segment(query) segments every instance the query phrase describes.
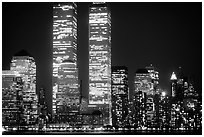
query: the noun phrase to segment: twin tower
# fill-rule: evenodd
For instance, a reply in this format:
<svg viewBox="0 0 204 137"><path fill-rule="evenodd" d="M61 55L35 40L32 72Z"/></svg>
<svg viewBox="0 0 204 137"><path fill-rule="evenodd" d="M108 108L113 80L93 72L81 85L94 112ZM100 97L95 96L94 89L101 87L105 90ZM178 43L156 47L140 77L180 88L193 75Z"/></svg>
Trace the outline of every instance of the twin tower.
<svg viewBox="0 0 204 137"><path fill-rule="evenodd" d="M53 61L52 84L53 90L52 109L54 118L58 121L66 121L70 123L77 119L77 115L81 114L80 113L80 96L78 74L77 47L77 7L76 3L58 3L53 6ZM103 125L111 125L111 58L111 18L109 10L105 3L93 3L89 9L89 91L88 106L94 110L98 110L102 112L103 116Z"/></svg>

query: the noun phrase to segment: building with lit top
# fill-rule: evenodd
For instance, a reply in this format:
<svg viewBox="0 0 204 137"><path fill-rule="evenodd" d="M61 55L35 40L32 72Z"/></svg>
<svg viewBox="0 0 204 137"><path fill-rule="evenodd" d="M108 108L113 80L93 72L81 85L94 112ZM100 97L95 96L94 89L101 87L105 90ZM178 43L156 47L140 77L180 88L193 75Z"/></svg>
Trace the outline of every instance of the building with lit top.
<svg viewBox="0 0 204 137"><path fill-rule="evenodd" d="M2 73L2 126L5 127L7 126L7 128L17 127L21 124L27 122L24 120L26 120L24 116L24 112L22 108L23 102L22 96L23 84L21 75L18 72L9 70L3 70Z"/></svg>
<svg viewBox="0 0 204 137"><path fill-rule="evenodd" d="M24 114L26 118L27 123L30 124L34 124L38 114L37 108L38 102L38 97L36 91L36 66L34 58L26 51L24 50L22 50L20 51L14 55L11 61L10 68L11 71L16 71L21 75L23 84L22 94L23 102L23 108L25 113Z"/></svg>
<svg viewBox="0 0 204 137"><path fill-rule="evenodd" d="M171 118L170 125L173 130L201 130L202 126L201 117L202 119L201 99L196 91L193 86L192 82L189 78L184 76L181 71L181 67L180 66L179 71L177 78L174 72L173 73L171 77L171 81L172 97L173 97L171 101Z"/></svg>
<svg viewBox="0 0 204 137"><path fill-rule="evenodd" d="M200 130L202 127L202 108L201 97L194 88L192 82L188 80L184 79L184 89L185 89L183 93L184 93L183 106L183 110L184 110L182 114L183 114L183 125L184 129L189 130Z"/></svg>
<svg viewBox="0 0 204 137"><path fill-rule="evenodd" d="M170 79L171 81L171 96L174 97L176 96L176 92L177 82L177 78L175 73L173 72Z"/></svg>
<svg viewBox="0 0 204 137"><path fill-rule="evenodd" d="M112 87L112 122L113 126L116 126L121 127L126 125L127 123L126 118L128 114L128 100L129 96L128 89L128 72L127 67L123 66L112 66L112 72L111 76L112 82L111 89Z"/></svg>
<svg viewBox="0 0 204 137"><path fill-rule="evenodd" d="M94 109L99 110L103 113L103 124L106 125L111 125L112 120L111 119L111 21L110 12L106 4L104 3L93 3L89 10L89 107L93 108Z"/></svg>
<svg viewBox="0 0 204 137"><path fill-rule="evenodd" d="M68 113L76 110L79 105L79 94L80 96L79 89L78 78L77 55L77 5L74 3L58 3L53 5L53 74L52 82L53 88L52 109L54 118L57 118L58 122L62 121L66 122L66 117ZM69 106L72 104L74 106Z"/></svg>
<svg viewBox="0 0 204 137"><path fill-rule="evenodd" d="M155 113L154 95L155 93L153 87L152 79L149 72L148 73L147 69L138 69L135 74L134 83L133 102L133 108L132 114L133 112L132 122L132 126L141 128L144 127L149 127L151 128L154 124L153 120Z"/></svg>
<svg viewBox="0 0 204 137"><path fill-rule="evenodd" d="M156 69L151 63L150 66L145 67L150 74L150 75L152 79L152 81L154 85L154 90L156 90L158 85L159 85L159 73Z"/></svg>
<svg viewBox="0 0 204 137"><path fill-rule="evenodd" d="M159 111L159 121L157 121L158 123L156 124L160 125L157 127L161 130L169 130L170 126L169 123L170 125L171 113L171 107L170 98L166 93L166 91L163 91L159 93L159 105L158 103Z"/></svg>

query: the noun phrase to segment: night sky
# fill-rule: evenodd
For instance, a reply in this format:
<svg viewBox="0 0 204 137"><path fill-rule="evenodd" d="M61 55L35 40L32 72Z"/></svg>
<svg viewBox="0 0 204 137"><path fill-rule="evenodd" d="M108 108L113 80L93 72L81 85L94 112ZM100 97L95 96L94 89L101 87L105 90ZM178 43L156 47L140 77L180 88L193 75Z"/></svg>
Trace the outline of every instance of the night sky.
<svg viewBox="0 0 204 137"><path fill-rule="evenodd" d="M109 4L111 10L112 34L112 66L120 65L128 67L128 72L130 92L133 90L133 84L134 74L138 68L143 68L151 64L156 67L159 72L160 86L163 89L170 90L170 77L173 71L177 71L178 67L182 67L184 75L191 76L194 81L195 88L200 94L202 90L202 2L188 3L142 3L130 2L126 3L122 2L114 2ZM46 98L49 106L48 106L51 111L52 87L52 7L52 3L8 3L2 2L2 70L8 70L10 67L10 62L14 54L23 49L27 50L35 59L37 67L37 89L43 86L46 90ZM90 3L77 3L78 7L78 42L79 80L82 80L83 92L83 96L87 98L88 96L88 10Z"/></svg>

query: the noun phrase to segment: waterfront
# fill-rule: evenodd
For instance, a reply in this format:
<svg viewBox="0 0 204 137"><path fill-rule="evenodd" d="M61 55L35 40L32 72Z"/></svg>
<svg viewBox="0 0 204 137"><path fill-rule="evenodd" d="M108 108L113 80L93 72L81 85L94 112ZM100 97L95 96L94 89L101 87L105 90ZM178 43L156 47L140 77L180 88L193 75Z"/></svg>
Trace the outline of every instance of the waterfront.
<svg viewBox="0 0 204 137"><path fill-rule="evenodd" d="M94 134L101 135L193 135L191 134L198 135L202 135L202 131L136 131L128 130L124 130L122 131L57 131L53 132L45 131L47 132L41 131L5 131L1 133L4 135L96 135Z"/></svg>

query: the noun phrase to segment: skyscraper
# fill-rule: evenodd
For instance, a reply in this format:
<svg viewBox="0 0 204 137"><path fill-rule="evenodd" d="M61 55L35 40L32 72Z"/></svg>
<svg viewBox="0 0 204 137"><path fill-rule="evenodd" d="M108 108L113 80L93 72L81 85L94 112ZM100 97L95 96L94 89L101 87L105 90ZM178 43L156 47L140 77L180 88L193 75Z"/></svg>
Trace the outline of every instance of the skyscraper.
<svg viewBox="0 0 204 137"><path fill-rule="evenodd" d="M174 97L176 96L176 92L177 88L176 89L177 85L177 78L175 73L173 72L170 79L171 81L171 96Z"/></svg>
<svg viewBox="0 0 204 137"><path fill-rule="evenodd" d="M37 109L38 97L36 91L36 66L34 58L26 51L25 50L21 50L13 56L10 67L11 71L16 71L21 75L23 83L22 95L23 99L23 108L25 113L24 114L28 123L29 124L33 124L35 121L37 117L38 112Z"/></svg>
<svg viewBox="0 0 204 137"><path fill-rule="evenodd" d="M126 125L127 123L126 119L128 112L128 95L129 97L128 88L128 72L127 67L123 66L113 66L112 69L112 89L112 122L113 126L116 126L121 127Z"/></svg>
<svg viewBox="0 0 204 137"><path fill-rule="evenodd" d="M52 80L53 90L53 115L56 115L60 117L59 115L65 115L72 111L78 106L79 98L78 76L77 57L77 5L74 3L58 3L53 6L53 76ZM75 104L74 107L70 106L71 104Z"/></svg>
<svg viewBox="0 0 204 137"><path fill-rule="evenodd" d="M104 120L103 121L103 125L107 125L111 124L111 21L110 12L107 6L107 4L103 3L92 3L94 4L90 7L89 14L89 106L90 106L94 109L98 109L102 111Z"/></svg>
<svg viewBox="0 0 204 137"><path fill-rule="evenodd" d="M24 111L19 107L22 107L23 103L22 95L23 85L22 78L18 72L9 70L3 70L2 73L2 126L4 127L8 126L8 128L18 127L22 122L25 122Z"/></svg>
<svg viewBox="0 0 204 137"><path fill-rule="evenodd" d="M136 72L134 81L133 106L133 110L132 112L134 113L133 120L133 125L137 127L149 127L153 126L154 122L153 123L153 118L155 114L154 96L155 92L154 93L152 79L149 72L148 73L147 69L138 69Z"/></svg>
<svg viewBox="0 0 204 137"><path fill-rule="evenodd" d="M152 81L154 85L154 89L156 90L158 85L159 85L159 72L155 70L157 69L151 64L150 65L150 66L145 67L148 71L149 72L152 79Z"/></svg>

